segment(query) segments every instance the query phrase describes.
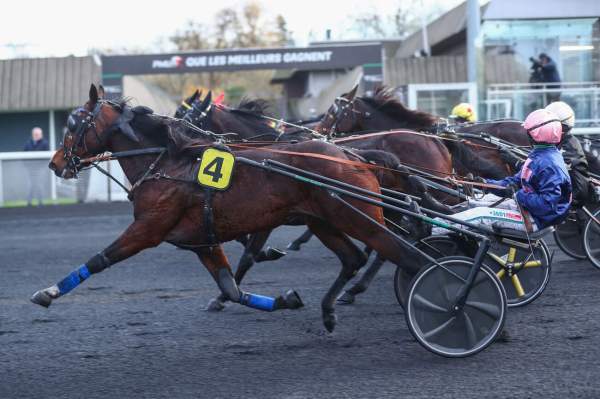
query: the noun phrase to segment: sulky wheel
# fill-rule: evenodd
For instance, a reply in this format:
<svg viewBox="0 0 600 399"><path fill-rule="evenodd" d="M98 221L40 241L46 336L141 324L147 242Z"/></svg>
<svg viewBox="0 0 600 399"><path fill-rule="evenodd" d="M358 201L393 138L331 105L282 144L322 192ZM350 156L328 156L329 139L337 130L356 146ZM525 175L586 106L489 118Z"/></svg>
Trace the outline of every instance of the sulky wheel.
<svg viewBox="0 0 600 399"><path fill-rule="evenodd" d="M593 215L588 222L584 231L584 235L583 239L584 243L584 247L588 258L592 263L595 267L600 269L600 208Z"/></svg>
<svg viewBox="0 0 600 399"><path fill-rule="evenodd" d="M465 257L449 257L439 259L440 266L432 264L425 267L416 275L408 292L405 315L410 330L420 344L433 353L447 357L466 357L477 353L491 344L501 332L505 319L507 307L506 294L502 285L493 272L483 264L479 270L474 282L463 306L455 306L459 291L465 286L468 273L473 266L473 260Z"/></svg>
<svg viewBox="0 0 600 399"><path fill-rule="evenodd" d="M577 212L570 212L567 218L564 222L557 226L553 234L556 242L560 249L571 258L580 260L587 259L587 256L584 248L583 237L584 230L588 219L581 211L579 217ZM584 219L581 218L583 215Z"/></svg>
<svg viewBox="0 0 600 399"><path fill-rule="evenodd" d="M436 259L449 256L461 256L465 255L459 247L457 239L451 236L439 235L433 235L425 238L416 243L416 247L430 256ZM397 267L394 277L394 290L399 304L404 308L405 299L413 277L414 277L399 267Z"/></svg>
<svg viewBox="0 0 600 399"><path fill-rule="evenodd" d="M494 241L488 252L485 262L496 274L502 283L506 292L509 307L518 307L530 303L542 294L549 281L551 269L549 250L542 239L532 242L531 250L528 244L516 242L508 244Z"/></svg>

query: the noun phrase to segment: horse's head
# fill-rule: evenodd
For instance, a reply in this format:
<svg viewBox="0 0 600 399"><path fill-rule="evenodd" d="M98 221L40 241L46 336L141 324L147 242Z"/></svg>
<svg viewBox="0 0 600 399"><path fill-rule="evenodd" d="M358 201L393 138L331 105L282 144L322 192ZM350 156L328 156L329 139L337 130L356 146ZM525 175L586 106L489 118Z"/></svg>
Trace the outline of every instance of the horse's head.
<svg viewBox="0 0 600 399"><path fill-rule="evenodd" d="M353 89L337 98L335 100L321 120L315 128L319 133L333 135L338 132L350 132L356 130L358 125L357 112L360 112L355 109L355 98L358 87L357 84Z"/></svg>
<svg viewBox="0 0 600 399"><path fill-rule="evenodd" d="M127 110L131 117L127 116L123 107L119 104L102 99L96 86L92 84L89 93L89 98L85 105L74 110L69 116L67 123L67 129L64 135L61 147L55 152L48 167L54 171L57 176L65 178L72 178L77 176L77 172L85 165L80 160L99 154L108 150L108 143L112 132L116 130L120 131L132 141L139 141L137 137L128 123L132 116L131 110Z"/></svg>
<svg viewBox="0 0 600 399"><path fill-rule="evenodd" d="M204 129L208 128L207 125L213 107L212 100L212 91L209 91L204 100L200 101L199 97L190 103L191 107L185 114L183 118L197 127Z"/></svg>
<svg viewBox="0 0 600 399"><path fill-rule="evenodd" d="M201 97L202 92L197 89L192 95L182 101L180 105L177 108L173 116L178 119L182 119L186 114L187 112L191 110L193 105L197 100L197 99Z"/></svg>

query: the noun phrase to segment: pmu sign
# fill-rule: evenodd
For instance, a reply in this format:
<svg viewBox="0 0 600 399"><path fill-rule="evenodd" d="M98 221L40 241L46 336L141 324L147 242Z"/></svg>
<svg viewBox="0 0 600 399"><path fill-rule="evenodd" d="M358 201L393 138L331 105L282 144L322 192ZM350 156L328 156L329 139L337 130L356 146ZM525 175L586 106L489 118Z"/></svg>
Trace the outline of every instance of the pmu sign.
<svg viewBox="0 0 600 399"><path fill-rule="evenodd" d="M318 46L295 48L242 49L236 50L190 52L159 54L102 56L103 81L107 90L112 96L120 96L122 92L122 79L123 75L196 73L218 71L233 71L259 69L279 69L318 70L341 69L361 66L365 68L365 83L381 80L381 43L368 43L364 44Z"/></svg>
<svg viewBox="0 0 600 399"><path fill-rule="evenodd" d="M278 65L280 64L311 63L330 62L333 54L332 50L318 51L313 50L301 52L294 51L284 52L256 53L251 52L236 54L219 54L187 56L175 55L168 57L158 57L152 60L151 68L166 70L170 69L191 68L223 67L232 66L236 68L250 66Z"/></svg>

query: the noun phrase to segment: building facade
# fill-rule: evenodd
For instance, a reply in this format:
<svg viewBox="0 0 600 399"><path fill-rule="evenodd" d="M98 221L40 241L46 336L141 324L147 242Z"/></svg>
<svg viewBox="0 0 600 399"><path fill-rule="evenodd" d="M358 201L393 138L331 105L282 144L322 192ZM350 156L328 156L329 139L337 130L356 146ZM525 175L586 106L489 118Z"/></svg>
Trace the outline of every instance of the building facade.
<svg viewBox="0 0 600 399"><path fill-rule="evenodd" d="M600 132L600 2L593 0L564 1L560 0L492 0L481 6L481 26L477 42L478 78L476 82L468 82L466 70L466 2L427 25L427 36L420 30L403 41L394 57L386 61L384 77L386 84L400 87L410 106L445 116L457 102L467 101L477 103L480 119L514 118L523 119L531 110L542 107L553 100L560 99L569 103L576 111L579 132ZM547 54L556 64L561 83L534 82L531 58L538 59L541 53ZM430 49L430 56L424 56L426 47ZM422 42L425 36L429 38L429 43Z"/></svg>

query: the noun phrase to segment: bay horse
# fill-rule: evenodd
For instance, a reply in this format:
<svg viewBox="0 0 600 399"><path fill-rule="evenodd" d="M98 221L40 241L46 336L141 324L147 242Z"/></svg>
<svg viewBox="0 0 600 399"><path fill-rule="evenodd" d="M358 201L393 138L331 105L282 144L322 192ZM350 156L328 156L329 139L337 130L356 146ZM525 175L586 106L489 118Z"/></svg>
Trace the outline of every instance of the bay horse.
<svg viewBox="0 0 600 399"><path fill-rule="evenodd" d="M109 151L115 154L130 154L117 159L132 186L134 220L119 238L54 285L36 292L31 298L32 303L47 307L56 299L68 293L93 275L144 250L166 242L196 253L227 299L242 305L266 311L297 308L303 305L297 293L291 290L275 299L243 291L235 282L226 256L220 244L246 234L275 228L296 215L301 215L311 230L341 261L342 269L321 302L323 324L329 332L336 326L335 300L345 285L366 262L366 255L351 241L350 237L361 241L401 267L413 273L421 266L410 248L383 229L384 219L381 207L360 201L347 199L353 206L368 215L370 220L338 201L325 190L241 163L236 164L230 188L226 191L212 192L196 184L197 160L205 146L215 145L215 136L191 137L182 121L155 115L144 109L132 109L125 103L116 103L99 99L97 88L92 84L86 104L71 113L62 145L52 158L48 167L58 176L67 179L73 178L86 163L86 158ZM381 192L376 176L367 169L307 156L294 156L272 153L269 158L342 181L375 192ZM337 147L322 141L309 141L295 144L282 145L278 148L305 154L319 154L347 160L346 154ZM234 151L237 156L261 162L266 154L256 150ZM146 153L151 149L164 148L159 155Z"/></svg>
<svg viewBox="0 0 600 399"><path fill-rule="evenodd" d="M475 139L461 140L448 134L439 136L433 134L441 120L438 116L421 111L408 109L396 98L392 89L380 85L371 96L356 96L356 87L336 99L316 128L320 133L335 137L353 135L367 135L377 132L402 129L412 130L416 132L405 132L406 136L420 133L423 140L430 140L438 142L440 138L452 155L452 164L457 173L464 176L471 172L486 178L500 179L511 173L516 173L501 158L496 147L482 140ZM495 126L494 132L499 132L504 140L509 141L513 139L527 140L527 136L520 125L516 131L512 123L508 125L512 130L510 134L503 130L504 124ZM469 130L467 126L464 132L484 132L484 130ZM348 138L342 138L342 142L347 142ZM456 129L461 132L462 126ZM422 155L417 153L417 157Z"/></svg>
<svg viewBox="0 0 600 399"><path fill-rule="evenodd" d="M353 138L346 143L338 142L339 145L351 147L350 156L357 156L387 168L377 172L381 187L416 195L422 198L421 205L445 213L452 213L451 209L441 203L428 192L427 187L417 180L412 178L411 173L403 167L403 162L430 170L435 174L441 171L438 176L445 177L451 173L450 155L439 139L432 140L418 136L397 134L387 134L379 136ZM283 131L276 129L272 120L264 118L268 105L266 101L245 99L236 108L232 108L210 105L210 91L204 100L197 99L183 118L198 127L219 134L227 133L238 139L251 140L305 141L313 138L310 131L294 128ZM278 259L282 256L280 251L269 247L263 249L272 231L263 231L250 236L235 273L235 281L239 284L255 262ZM210 301L207 309L215 311L222 310L226 299L222 295ZM287 248L298 251L300 244L306 242L313 236L309 228L303 235ZM424 225L404 224L403 229L419 236L424 234ZM403 220L396 220L397 215L387 211L385 216L395 224L402 224ZM384 261L376 260L377 265L382 265ZM369 266L368 270L373 271L375 267ZM389 170L395 170L400 173L395 174ZM373 273L367 273L366 278Z"/></svg>

